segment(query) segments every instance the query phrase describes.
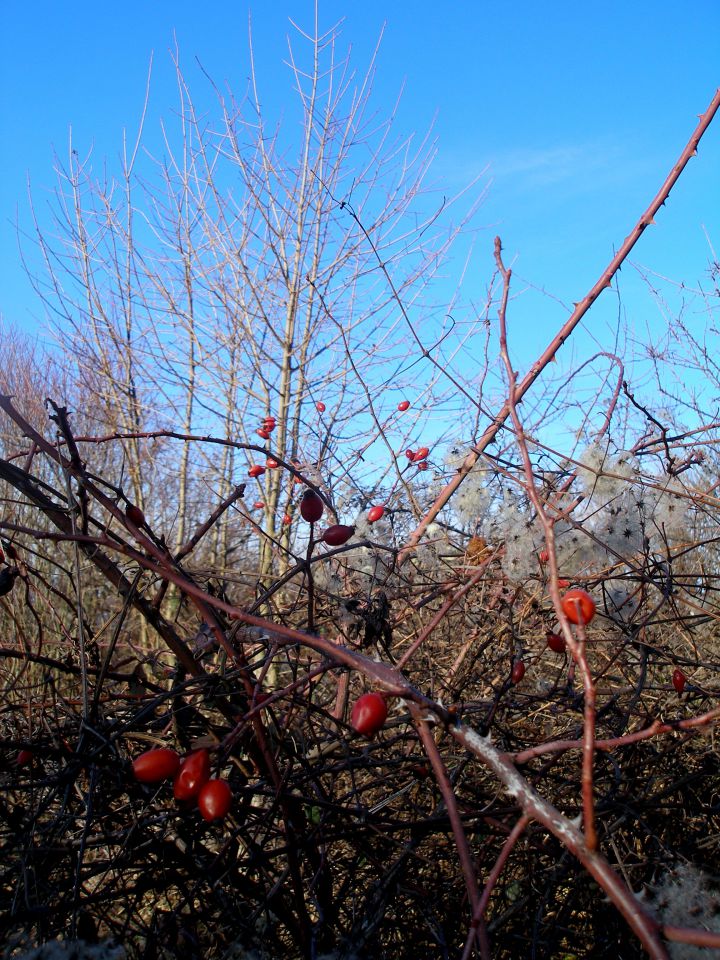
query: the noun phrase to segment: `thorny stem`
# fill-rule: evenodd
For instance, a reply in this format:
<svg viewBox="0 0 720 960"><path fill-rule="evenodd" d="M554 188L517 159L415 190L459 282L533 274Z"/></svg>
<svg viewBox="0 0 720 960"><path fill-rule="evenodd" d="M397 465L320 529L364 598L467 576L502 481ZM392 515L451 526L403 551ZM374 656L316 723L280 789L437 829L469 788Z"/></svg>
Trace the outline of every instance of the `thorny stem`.
<svg viewBox="0 0 720 960"><path fill-rule="evenodd" d="M456 740L481 759L493 772L503 784L507 792L517 800L525 814L536 820L552 832L577 859L603 889L642 943L652 960L668 960L668 954L659 937L657 923L646 913L632 893L614 871L606 859L599 853L588 848L583 835L573 824L550 804L540 797L520 774L507 757L493 746L490 738L483 737L469 727L458 724L449 729Z"/></svg>
<svg viewBox="0 0 720 960"><path fill-rule="evenodd" d="M503 282L502 298L499 311L500 351L508 375L508 399L507 403L524 469L526 490L544 530L548 547L548 559L550 566L550 589L555 609L564 631L568 648L581 673L584 692L584 712L582 765L581 784L585 834L588 848L594 851L597 847L593 792L594 743L596 714L595 705L596 700L595 687L585 654L586 638L583 625L578 626L577 640L573 637L562 608L559 595L557 563L554 546L553 524L548 517L536 486L533 469L523 428L517 411L516 400L516 375L510 360L507 339L507 309L512 271L503 264L501 238L495 237L495 260Z"/></svg>
<svg viewBox="0 0 720 960"><path fill-rule="evenodd" d="M583 701L583 743L581 784L585 834L587 845L590 850L597 850L598 843L595 823L593 773L595 751L596 691L591 672L585 655L586 647L586 637L584 627L581 623L577 629L578 633L577 652L571 652L579 667L583 683L584 696Z"/></svg>
<svg viewBox="0 0 720 960"><path fill-rule="evenodd" d="M675 942L680 942L694 945L700 947L709 947L720 948L720 934L708 931L675 926L667 924L663 924L661 928L663 935L668 940Z"/></svg>
<svg viewBox="0 0 720 960"><path fill-rule="evenodd" d="M720 706L699 716L667 723L657 720L645 729L619 737L595 741L595 750L610 752L616 748L625 746L660 735L680 730L700 730L716 722L720 717ZM572 740L557 740L529 748L514 755L512 759L517 764L523 764L534 758L551 753L555 753L582 748L584 741Z"/></svg>
<svg viewBox="0 0 720 960"><path fill-rule="evenodd" d="M457 806L457 802L443 761L431 731L422 712L415 703L409 701L408 705L417 730L433 770L448 813L464 877L473 919L470 936L473 941L477 937L483 958L490 957L485 925L479 908L480 900L478 894L476 872L468 842Z"/></svg>
<svg viewBox="0 0 720 960"><path fill-rule="evenodd" d="M493 890L512 851L531 820L529 816L524 814L519 819L508 836L498 857L490 872L481 897L473 917L473 927L480 921L486 910ZM467 939L461 960L470 960L473 942L473 930L471 929Z"/></svg>

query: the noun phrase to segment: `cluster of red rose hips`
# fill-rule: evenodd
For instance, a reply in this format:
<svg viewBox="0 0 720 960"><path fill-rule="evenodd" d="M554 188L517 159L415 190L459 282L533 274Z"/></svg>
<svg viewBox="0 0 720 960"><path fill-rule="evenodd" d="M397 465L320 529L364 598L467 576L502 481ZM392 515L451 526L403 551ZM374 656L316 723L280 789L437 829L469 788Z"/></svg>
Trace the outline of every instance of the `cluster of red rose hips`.
<svg viewBox="0 0 720 960"><path fill-rule="evenodd" d="M576 588L567 591L562 598L561 603L564 614L570 622L576 625L588 625L596 614L596 604L592 597L584 590ZM548 631L546 635L546 643L548 648L556 653L564 653L566 649L566 641L562 635L553 631ZM679 695L684 691L687 680L682 670L676 668L672 675L672 685ZM513 664L511 672L511 683L515 684L520 682L525 674L525 663L519 658ZM547 552L544 560L541 555L541 562L547 562Z"/></svg>
<svg viewBox="0 0 720 960"><path fill-rule="evenodd" d="M321 518L323 511L322 499L312 491L307 491L301 502L301 514L307 522L314 523ZM337 546L344 544L352 535L354 528L343 525L336 525L327 529L323 538L328 545ZM411 463L416 463L420 470L428 470L427 457L429 453L429 447L421 447L416 451L409 449L404 452ZM268 457L264 466L260 464L252 464L248 470L249 477L256 479L263 475L267 469L276 469L281 465L274 458ZM256 432L262 439L268 440L276 425L274 416L266 416ZM385 511L384 505L375 505L368 510L367 521L372 524L381 519ZM407 411L411 405L409 400L402 400L396 409L401 412ZM325 413L326 407L323 401L317 401L315 405L318 413ZM290 525L293 519L289 514L285 514L282 521L283 525ZM264 501L256 501L253 505L255 509L265 509Z"/></svg>
<svg viewBox="0 0 720 960"><path fill-rule="evenodd" d="M594 618L596 611L596 604L592 597L585 591L579 588L568 590L564 595L561 602L563 612L570 622L576 625L587 625ZM548 648L557 653L563 653L566 649L566 643L561 634L549 631L546 635L546 641ZM513 685L520 683L525 676L526 668L523 659L516 659L513 663L511 670L510 681Z"/></svg>
<svg viewBox="0 0 720 960"><path fill-rule="evenodd" d="M262 421L260 426L255 432L263 440L269 440L273 431L275 430L277 424L275 416L268 415ZM272 458L267 457L265 466L257 464L251 466L248 471L248 475L252 478L257 478L263 475L267 469L275 469L279 467L279 462Z"/></svg>
<svg viewBox="0 0 720 960"><path fill-rule="evenodd" d="M419 470L428 470L428 465L427 458L429 454L429 447L424 446L416 450L409 448L405 451L405 455L409 462L417 464Z"/></svg>
<svg viewBox="0 0 720 960"><path fill-rule="evenodd" d="M384 722L387 712L384 699L378 694L368 694L359 699L353 711L353 725L358 732L372 734L378 730ZM596 604L592 597L584 590L577 588L566 591L561 601L564 614L572 624L584 626L590 623L596 612ZM314 490L305 490L300 503L300 514L307 523L315 524L322 518L324 511L324 502ZM332 547L344 545L353 535L356 527L343 524L334 524L325 529L318 539ZM406 459L425 471L428 467L429 448L424 446L415 450L408 448L405 452ZM548 632L546 638L548 648L557 653L565 653L566 642L560 633ZM512 665L510 681L513 685L521 683L527 667L521 658L516 658ZM679 668L673 672L672 683L678 693L683 693L687 679ZM266 417L257 433L267 440L276 424L274 417ZM265 467L254 465L249 470L250 477L258 477L264 473L266 468L275 468L280 465L274 459L268 458ZM367 519L370 524L377 522L384 516L385 508L381 505L375 505L368 510ZM368 708L367 704L372 704L372 711L375 721L382 715L378 725L368 724L363 711ZM549 554L546 548L538 553L539 562L543 565L549 562ZM410 401L404 400L397 405L398 412L406 412L410 407ZM326 411L325 403L317 400L316 408L320 414ZM287 513L283 518L283 524L287 525L293 521ZM570 586L568 581L562 579L557 583L562 587ZM261 500L253 505L258 509L266 507ZM356 723L356 709L361 719ZM365 700L369 697L378 698L371 700Z"/></svg>
<svg viewBox="0 0 720 960"><path fill-rule="evenodd" d="M176 800L186 804L196 804L203 819L209 822L224 818L230 810L233 798L231 789L225 780L210 777L210 752L204 748L193 751L181 759L175 750L168 748L155 748L140 754L133 762L133 773L136 780L148 784L160 783L165 780L173 779L173 793Z"/></svg>
<svg viewBox="0 0 720 960"><path fill-rule="evenodd" d="M324 511L324 504L320 496L314 490L305 490L300 503L300 514L307 523L315 524L322 518ZM342 546L351 538L355 531L355 526L343 524L334 524L325 529L318 539L330 546ZM368 513L368 522L373 523L380 519L384 513L384 507L379 505L371 508Z"/></svg>
<svg viewBox="0 0 720 960"><path fill-rule="evenodd" d="M276 419L272 416L266 416L263 420L260 427L256 430L256 434L265 440L269 440L271 434L276 427Z"/></svg>
<svg viewBox="0 0 720 960"><path fill-rule="evenodd" d="M405 451L405 455L409 462L416 464L419 470L423 471L427 470L429 465L427 459L429 452L429 448L424 446L416 450L409 448ZM410 401L404 400L398 404L398 411L403 412L409 409L410 405Z"/></svg>

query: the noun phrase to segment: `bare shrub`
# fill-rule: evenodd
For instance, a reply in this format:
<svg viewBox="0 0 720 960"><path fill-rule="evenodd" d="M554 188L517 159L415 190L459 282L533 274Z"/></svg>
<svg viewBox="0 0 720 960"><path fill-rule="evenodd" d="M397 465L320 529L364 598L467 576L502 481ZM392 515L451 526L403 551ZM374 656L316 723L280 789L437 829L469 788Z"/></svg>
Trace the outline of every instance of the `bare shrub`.
<svg viewBox="0 0 720 960"><path fill-rule="evenodd" d="M618 269L671 190L720 104L716 95L667 180L614 258L524 378L512 366L511 276L497 238L486 315L497 315L504 400L490 416L482 398L493 349L482 317L473 329L481 362L470 378L453 368L440 338L425 340L418 299L447 246L427 239L434 217L405 233L428 158L388 140L389 128L366 125L366 86L353 98L330 36L311 39L309 73L293 60L305 125L301 163L283 165L280 134L268 137L253 88L250 119L224 96L220 132L199 120L178 67L184 137L148 193L147 222L136 227L137 148L125 156L120 207L72 154L60 203L67 259L54 258L44 298L70 325L64 347L76 392L42 401L36 368L1 396L2 596L3 863L0 872L8 935L26 931L32 945L63 938L120 943L130 957L229 957L669 956L668 942L717 950L720 940L695 903L659 879L683 860L685 891L717 862L714 729L718 716L715 582L717 498L705 465L714 430L675 434L629 389L619 357L608 360L618 379L606 397L602 428L566 455L523 420L521 401ZM226 817L202 817L195 802L176 801L169 781L133 776L133 758L156 747L210 751L212 778L228 783L234 801ZM427 416L401 403L412 384L426 413L453 391L473 442L457 445L458 423L431 438ZM353 707L365 692L378 693L389 711L371 738L353 728ZM377 372L378 352L406 357L408 338L422 374ZM309 489L324 503L320 521L302 519L299 491ZM227 192L218 165L229 157L243 189ZM355 530L336 544L323 531L339 523ZM542 394L534 410L538 427L555 402ZM167 255L161 271L147 233L151 228ZM332 59L336 87L322 70L322 56ZM656 887L654 906L635 894Z"/></svg>

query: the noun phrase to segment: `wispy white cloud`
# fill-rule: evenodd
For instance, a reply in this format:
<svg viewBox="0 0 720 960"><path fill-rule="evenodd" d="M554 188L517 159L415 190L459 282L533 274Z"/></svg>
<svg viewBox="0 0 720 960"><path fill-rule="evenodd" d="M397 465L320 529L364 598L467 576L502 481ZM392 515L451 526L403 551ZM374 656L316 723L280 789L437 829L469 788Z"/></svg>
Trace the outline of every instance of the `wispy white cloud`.
<svg viewBox="0 0 720 960"><path fill-rule="evenodd" d="M490 158L490 170L497 182L510 180L527 187L538 187L558 184L601 172L607 174L616 168L622 152L615 145L588 143L556 145L547 147L523 147L502 151Z"/></svg>
<svg viewBox="0 0 720 960"><path fill-rule="evenodd" d="M561 190L565 196L575 196L627 182L648 173L650 158L638 154L627 144L606 139L586 142L520 146L492 151L485 149L480 153L471 156L463 149L462 155L455 150L439 159L443 169L451 169L453 181L462 181L484 169L486 179L492 181L492 192L497 196L511 191L516 196L541 190Z"/></svg>

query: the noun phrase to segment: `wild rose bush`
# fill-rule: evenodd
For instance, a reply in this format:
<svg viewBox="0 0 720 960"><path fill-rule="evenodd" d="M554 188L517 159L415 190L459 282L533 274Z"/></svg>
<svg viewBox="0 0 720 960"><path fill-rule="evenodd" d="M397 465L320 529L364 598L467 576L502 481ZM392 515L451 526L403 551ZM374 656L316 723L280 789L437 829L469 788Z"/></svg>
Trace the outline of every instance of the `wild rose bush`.
<svg viewBox="0 0 720 960"><path fill-rule="evenodd" d="M420 181L376 229L366 228L358 207L326 190L313 197L345 232L344 251L321 284L323 261L299 265L289 301L271 268L255 291L288 311L286 333L305 315L304 335L272 365L245 340L243 363L198 371L163 352L164 379L149 377L148 326L138 333L129 356L114 324L117 289L99 297L100 274L81 274L106 311L84 318L106 333L91 342L79 324L65 359L77 378L21 352L3 369L2 410L0 614L3 627L3 898L11 955L47 942L77 940L140 957L356 957L681 956L720 948L716 917L698 907L698 890L713 892L717 854L713 743L718 687L715 425L706 418L687 428L643 409L619 376L598 430L582 429L580 448L560 453L536 424L523 423L520 402L614 274L668 195L720 103L716 96L656 199L532 370L519 382L511 361L510 274L495 240L495 276L486 311L498 319L496 356L480 317L474 332L485 344L479 382L471 382L423 344L405 306L435 254L411 260L406 284L398 286L383 257L393 246L382 225L409 215ZM229 784L234 799L228 816L206 823L193 803L175 801L170 781L137 782L131 760L154 747L210 751L212 776ZM357 344L382 303L393 350L412 344L427 373L413 381L413 392L376 372L376 343ZM177 274L223 292L222 316L234 317L252 270L231 280L224 242ZM353 705L367 691L383 695L389 715L372 738L353 729ZM354 286L341 278L349 262L373 280L374 308L337 322ZM172 285L155 284L147 315L168 295L191 343L206 345L188 294L181 309ZM506 370L495 416L486 418L476 400L491 369ZM320 328L339 363L314 381L309 353ZM450 394L468 409L433 437L423 412L441 411ZM565 597L570 587L587 591L598 610L584 621ZM324 501L321 521L306 523L298 505L307 488ZM265 169L290 197L305 173L272 166ZM230 209L218 191L218 210L202 209L202 231L209 238ZM223 151L240 150L238 119L225 111ZM334 547L321 537L329 524L354 525L353 537ZM260 216L254 207L242 235L250 247ZM218 431L192 429L197 407ZM80 198L82 170L73 170L69 190ZM83 213L100 231L102 204ZM43 382L58 388L43 412ZM198 164L208 159L192 142L184 145ZM399 335L390 317L399 311L406 328ZM184 115L198 124L191 102L183 100ZM229 336L213 357L233 352ZM278 163L271 150L254 161ZM183 203L197 201L186 182ZM223 387L223 405L208 407Z"/></svg>
<svg viewBox="0 0 720 960"><path fill-rule="evenodd" d="M296 545L283 576L250 592L243 577L205 574L201 537L177 563L152 527L136 534L115 502L119 490L80 465L95 449L86 440L77 464L25 424L7 399L3 409L27 434L4 462L4 569L19 571L2 604L6 623L4 736L8 859L3 876L16 930L29 929L37 940L83 933L116 938L133 956L149 949L173 956L211 941L273 957L324 949L338 955L433 955L444 942L449 956L474 940L457 846L464 837L479 892L490 875L492 895L483 911L496 954L511 956L535 943L546 954L576 950L642 952L612 904L576 882L579 868L559 836L532 822L519 791L468 753L463 730L476 730L490 749L501 749L526 784L571 825L591 788L600 852L622 877L631 903L640 892L648 917L668 915L653 891L658 876L687 861L697 870L713 871L706 824L712 806L710 729L716 712L713 510L703 487L702 465L672 477L643 472L639 456L594 442L578 458L537 473L546 516L553 520L556 571L519 461L478 467L404 563L399 558L412 527L398 492L389 491L383 519L370 525L364 513L338 517L356 530L341 548L309 541L309 525L296 521ZM211 746L215 769L233 786L234 810L222 824L203 825L196 812L179 809L168 789L134 784L128 761L148 745ZM589 589L601 612L586 628L588 665L597 693L592 786L581 783L582 690L574 657L549 650L546 635L563 631L547 592L552 578ZM379 735L368 741L351 731L350 708L362 691L388 690L389 717ZM88 500L73 533L63 486L52 477L65 475ZM438 479L416 475L412 489L419 502L433 495ZM151 637L142 643L139 621L154 608ZM100 577L89 568L101 552L112 561ZM31 448L37 447L32 470L13 467ZM671 685L678 666L688 680L681 697ZM511 667L521 659L526 675L512 685ZM253 526L253 512L240 496L237 507ZM84 614L81 636L75 618L78 601ZM17 763L20 750L31 751L31 762ZM141 594L148 606L132 609Z"/></svg>

